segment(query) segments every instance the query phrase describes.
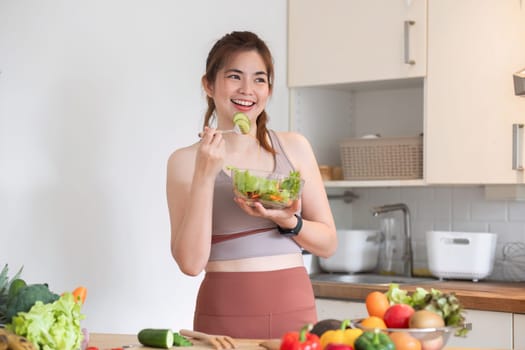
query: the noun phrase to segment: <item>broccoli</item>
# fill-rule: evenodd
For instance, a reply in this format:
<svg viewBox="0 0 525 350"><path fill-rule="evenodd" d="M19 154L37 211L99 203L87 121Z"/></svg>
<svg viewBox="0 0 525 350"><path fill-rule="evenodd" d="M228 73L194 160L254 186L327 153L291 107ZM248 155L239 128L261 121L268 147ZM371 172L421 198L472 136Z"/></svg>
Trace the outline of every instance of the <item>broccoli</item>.
<svg viewBox="0 0 525 350"><path fill-rule="evenodd" d="M6 315L9 320L20 312L28 312L32 307L36 301L40 301L45 304L51 303L57 300L60 296L50 291L47 284L32 284L20 288L18 291L8 302Z"/></svg>

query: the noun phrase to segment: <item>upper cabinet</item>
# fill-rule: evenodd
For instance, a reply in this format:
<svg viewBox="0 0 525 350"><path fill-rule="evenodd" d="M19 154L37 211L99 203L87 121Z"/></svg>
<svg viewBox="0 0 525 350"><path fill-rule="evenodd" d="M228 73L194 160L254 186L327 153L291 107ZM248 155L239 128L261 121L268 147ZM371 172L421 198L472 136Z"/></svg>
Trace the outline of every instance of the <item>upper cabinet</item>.
<svg viewBox="0 0 525 350"><path fill-rule="evenodd" d="M525 124L525 98L514 95L513 74L525 67L525 4L520 0L334 0L324 2L312 0L289 0L289 55L288 62L292 126L299 131L312 131L307 135L317 145L322 163L325 154L338 152L338 143L344 137L356 137L377 132L384 136L413 136L421 132L424 136L424 177L421 184L525 184L523 171L513 169L513 155L518 163L524 163L525 142L513 142L513 125ZM329 123L314 127L325 110L338 117L328 131ZM313 93L324 98L312 99ZM341 103L341 108L337 108L336 97Z"/></svg>
<svg viewBox="0 0 525 350"><path fill-rule="evenodd" d="M502 184L523 183L523 171L512 170L513 143L513 123L525 123L525 98L514 96L513 74L525 67L525 3L519 0L428 0L428 56L425 101L425 178L428 183L467 183ZM523 154L523 144L518 151ZM521 161L524 156L517 154Z"/></svg>
<svg viewBox="0 0 525 350"><path fill-rule="evenodd" d="M328 1L308 0L289 0L288 83L290 87L307 86L385 80L415 77L423 77L426 73L426 0L332 0Z"/></svg>

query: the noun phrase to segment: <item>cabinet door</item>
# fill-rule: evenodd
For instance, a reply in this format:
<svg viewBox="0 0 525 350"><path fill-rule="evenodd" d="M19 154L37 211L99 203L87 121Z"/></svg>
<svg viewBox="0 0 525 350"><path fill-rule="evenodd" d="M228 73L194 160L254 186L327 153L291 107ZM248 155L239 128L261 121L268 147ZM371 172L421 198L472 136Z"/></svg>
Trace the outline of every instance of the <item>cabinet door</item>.
<svg viewBox="0 0 525 350"><path fill-rule="evenodd" d="M514 326L513 330L514 340L514 349L525 349L525 314L515 314L513 315L514 319Z"/></svg>
<svg viewBox="0 0 525 350"><path fill-rule="evenodd" d="M472 324L472 330L468 333L466 337L458 337L451 335L446 346L454 347L484 349L512 349L512 314L510 313L473 310L469 309L466 312L466 322Z"/></svg>
<svg viewBox="0 0 525 350"><path fill-rule="evenodd" d="M425 98L425 177L428 183L486 183L523 183L523 173L512 169L512 123L525 123L525 98L515 96L512 75L525 67L525 9L520 0L428 0L428 56Z"/></svg>
<svg viewBox="0 0 525 350"><path fill-rule="evenodd" d="M289 0L288 57L288 83L290 87L307 86L395 79L411 77L424 77L426 69L426 0ZM408 51L407 59L413 60L414 64L405 64L405 44ZM407 25L405 39L405 21L414 21L413 25Z"/></svg>
<svg viewBox="0 0 525 350"><path fill-rule="evenodd" d="M368 314L364 302L354 302L339 300L316 298L316 303L318 320L329 319L339 319L337 320L366 318Z"/></svg>

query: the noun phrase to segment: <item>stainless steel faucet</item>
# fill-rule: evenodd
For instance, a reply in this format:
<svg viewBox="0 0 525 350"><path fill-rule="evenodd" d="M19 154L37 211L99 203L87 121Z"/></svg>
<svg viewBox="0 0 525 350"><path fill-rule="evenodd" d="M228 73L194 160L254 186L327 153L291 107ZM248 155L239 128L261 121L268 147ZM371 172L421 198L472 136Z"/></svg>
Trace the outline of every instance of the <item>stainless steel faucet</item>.
<svg viewBox="0 0 525 350"><path fill-rule="evenodd" d="M390 204L376 207L372 208L372 214L375 216L381 215L380 214L399 210L403 211L404 217L405 246L405 250L403 258L404 262L404 275L409 277L413 277L413 255L411 238L410 221L410 216L409 209L407 205L403 203L398 203L396 204Z"/></svg>

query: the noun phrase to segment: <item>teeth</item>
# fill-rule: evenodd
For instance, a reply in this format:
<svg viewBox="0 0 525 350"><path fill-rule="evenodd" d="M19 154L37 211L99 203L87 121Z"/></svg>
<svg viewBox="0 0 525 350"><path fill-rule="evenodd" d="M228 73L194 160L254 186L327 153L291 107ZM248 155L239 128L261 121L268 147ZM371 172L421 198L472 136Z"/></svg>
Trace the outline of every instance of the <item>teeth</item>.
<svg viewBox="0 0 525 350"><path fill-rule="evenodd" d="M255 103L254 102L242 100L232 100L234 103L245 106L251 106Z"/></svg>

